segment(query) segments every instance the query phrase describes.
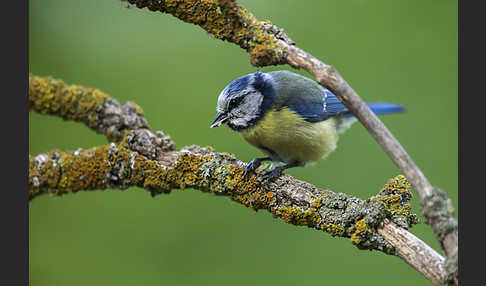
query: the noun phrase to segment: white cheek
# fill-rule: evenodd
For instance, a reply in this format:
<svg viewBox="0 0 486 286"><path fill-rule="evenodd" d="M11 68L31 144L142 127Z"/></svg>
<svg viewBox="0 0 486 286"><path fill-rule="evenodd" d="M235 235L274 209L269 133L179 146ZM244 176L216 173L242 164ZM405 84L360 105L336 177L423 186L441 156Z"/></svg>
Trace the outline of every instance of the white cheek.
<svg viewBox="0 0 486 286"><path fill-rule="evenodd" d="M231 111L230 120L231 124L242 127L246 127L249 123L251 121L258 117L261 104L263 100L263 96L259 93L255 94L252 94L246 97L240 105L236 108Z"/></svg>
<svg viewBox="0 0 486 286"><path fill-rule="evenodd" d="M236 126L241 126L243 127L247 125L247 122L245 118L241 117L239 118L238 118L231 120L231 123Z"/></svg>
<svg viewBox="0 0 486 286"><path fill-rule="evenodd" d="M257 116L260 107L263 100L263 96L262 95L258 93L259 94L255 94L250 97L250 96L247 97L242 104L242 109L246 115L253 118Z"/></svg>

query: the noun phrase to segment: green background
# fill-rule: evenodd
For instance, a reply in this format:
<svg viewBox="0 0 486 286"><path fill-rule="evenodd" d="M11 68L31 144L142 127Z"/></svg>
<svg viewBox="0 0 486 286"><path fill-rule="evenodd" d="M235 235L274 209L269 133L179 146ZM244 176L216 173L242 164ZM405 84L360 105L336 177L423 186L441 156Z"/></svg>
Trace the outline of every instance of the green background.
<svg viewBox="0 0 486 286"><path fill-rule="evenodd" d="M253 212L228 199L192 190L174 190L171 194L152 197L144 190L133 188L124 191L92 191L59 197L41 196L30 202L30 285L310 285L430 285L426 279L400 259L377 252L359 251L348 239L334 238L326 233L287 224L265 211ZM250 65L246 52L235 45L217 40L198 27L181 21L169 15L133 7L129 9L117 0L62 1L58 0L31 0L29 11L29 50L30 72L42 76L50 75L68 83L100 88L121 102L134 101L142 107L153 130L162 130L171 136L179 148L192 144L213 146L218 151L230 152L246 162L261 154L228 128L209 129L209 122L214 118L217 95L232 79L257 70ZM341 1L241 0L242 4L262 20L267 19L285 30L299 46L337 69L365 101L388 101L406 105L407 113L381 117L431 182L445 190L457 207L458 163L457 86L457 1L345 0ZM336 151L328 159L309 167L289 170L289 174L320 187L365 198L375 195L386 180L400 173L383 151L358 122L341 138ZM106 139L81 124L30 113L30 154L34 155L56 148L67 151L107 144ZM439 247L429 227L422 223L411 230L439 252ZM262 68L261 70L292 69L288 66ZM420 210L416 196L413 201L415 212Z"/></svg>

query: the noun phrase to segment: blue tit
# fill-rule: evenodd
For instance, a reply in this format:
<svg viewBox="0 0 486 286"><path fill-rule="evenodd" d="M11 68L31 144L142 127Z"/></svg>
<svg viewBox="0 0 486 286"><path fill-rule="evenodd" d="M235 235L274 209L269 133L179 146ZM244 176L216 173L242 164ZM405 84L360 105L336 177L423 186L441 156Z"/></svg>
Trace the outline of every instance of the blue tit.
<svg viewBox="0 0 486 286"><path fill-rule="evenodd" d="M285 169L300 166L323 159L336 149L339 134L345 131L356 119L351 113L332 92L310 79L292 72L283 70L264 73L259 71L238 78L225 87L219 95L217 105L217 114L211 124L211 128L225 124L235 131L241 134L246 141L262 151L267 157L253 159L245 168L244 175L255 171L264 160L285 163L263 174L263 180L272 180L281 175ZM379 102L367 104L375 114L384 114L401 112L405 109L397 104Z"/></svg>

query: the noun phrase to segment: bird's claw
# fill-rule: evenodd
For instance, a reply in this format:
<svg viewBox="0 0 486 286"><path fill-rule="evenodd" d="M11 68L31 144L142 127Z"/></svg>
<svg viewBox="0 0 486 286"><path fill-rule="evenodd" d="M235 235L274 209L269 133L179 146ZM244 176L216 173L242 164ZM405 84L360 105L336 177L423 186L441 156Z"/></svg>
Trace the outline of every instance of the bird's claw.
<svg viewBox="0 0 486 286"><path fill-rule="evenodd" d="M281 168L278 167L273 170L269 171L262 175L262 181L270 182L274 181L274 180L282 175L283 171Z"/></svg>
<svg viewBox="0 0 486 286"><path fill-rule="evenodd" d="M252 160L245 166L244 171L244 177L245 177L250 173L252 172L255 173L255 171L261 164L261 160L257 158L256 158Z"/></svg>

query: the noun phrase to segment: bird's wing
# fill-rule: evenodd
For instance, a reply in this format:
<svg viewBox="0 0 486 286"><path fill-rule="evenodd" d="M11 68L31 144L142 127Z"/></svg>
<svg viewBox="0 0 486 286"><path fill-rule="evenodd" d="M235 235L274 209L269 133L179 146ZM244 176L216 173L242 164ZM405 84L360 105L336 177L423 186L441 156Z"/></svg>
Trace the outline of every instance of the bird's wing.
<svg viewBox="0 0 486 286"><path fill-rule="evenodd" d="M311 122L319 122L328 119L328 118L342 114L348 111L347 109L341 102L333 93L326 89L322 93L319 97L319 101L316 101L316 96L309 98L303 95L303 102L293 102L288 105L288 108L295 112L302 118L306 121Z"/></svg>
<svg viewBox="0 0 486 286"><path fill-rule="evenodd" d="M276 72L270 72L276 83L275 88L278 95L274 103L274 108L278 109L286 107L297 113L300 117L309 122L318 122L343 113L348 110L333 93L312 80L297 74L286 71L278 71Z"/></svg>

